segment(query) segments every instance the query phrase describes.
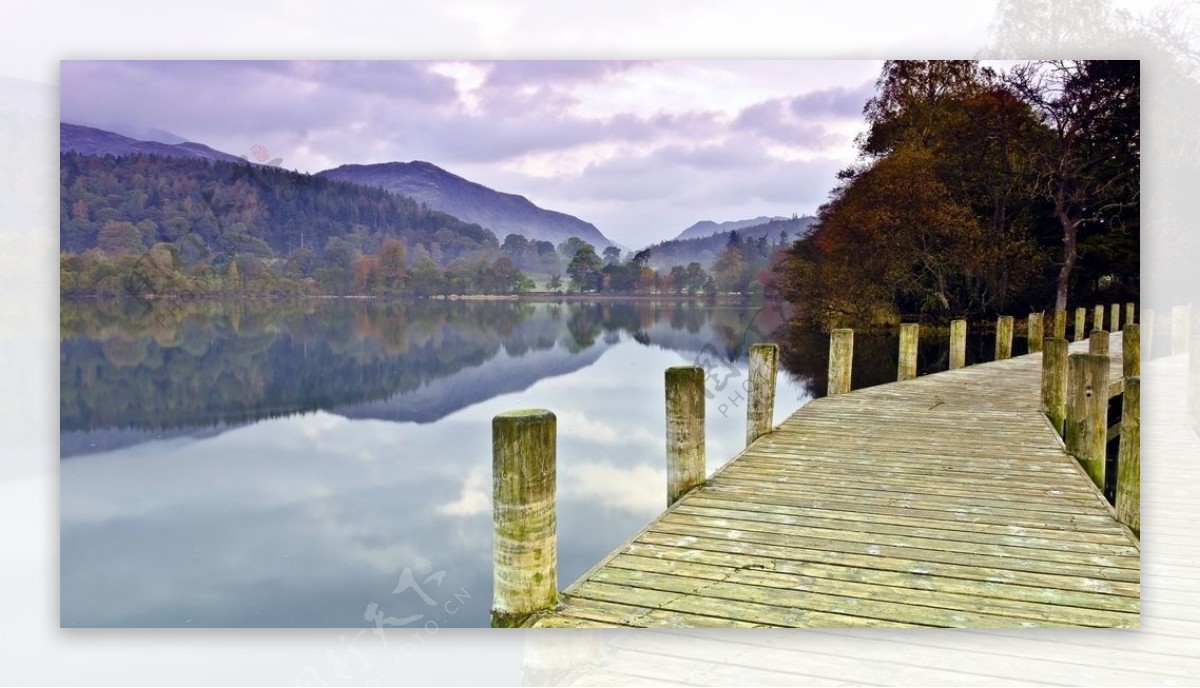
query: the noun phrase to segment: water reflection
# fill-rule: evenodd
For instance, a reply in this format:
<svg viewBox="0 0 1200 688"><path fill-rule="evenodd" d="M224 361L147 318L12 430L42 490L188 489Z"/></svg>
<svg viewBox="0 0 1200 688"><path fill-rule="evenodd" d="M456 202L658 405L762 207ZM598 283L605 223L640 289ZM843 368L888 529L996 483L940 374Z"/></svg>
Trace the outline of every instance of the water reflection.
<svg viewBox="0 0 1200 688"><path fill-rule="evenodd" d="M584 303L303 301L294 303L190 304L171 319L152 319L110 304L62 304L62 453L61 619L63 626L275 626L398 627L487 625L490 596L490 418L519 407L550 407L559 417L560 584L567 584L659 513L664 500L662 370L694 361L705 346L716 350L742 376L746 346L778 328L782 314L747 306L643 301ZM707 446L710 470L732 457L744 442L744 408L718 409L719 397L710 401ZM792 411L808 398L808 384L782 373L776 417Z"/></svg>

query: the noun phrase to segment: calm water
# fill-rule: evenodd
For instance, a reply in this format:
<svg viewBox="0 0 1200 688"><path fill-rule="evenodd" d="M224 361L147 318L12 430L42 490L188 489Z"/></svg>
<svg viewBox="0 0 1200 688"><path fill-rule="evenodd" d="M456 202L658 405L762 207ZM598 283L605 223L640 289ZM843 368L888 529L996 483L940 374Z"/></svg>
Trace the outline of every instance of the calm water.
<svg viewBox="0 0 1200 688"><path fill-rule="evenodd" d="M143 313L135 305L63 304L61 358L61 620L62 626L313 626L354 627L487 626L491 592L490 419L500 411L541 406L557 413L560 587L564 587L660 513L665 502L663 370L671 365L714 362L707 416L708 469L715 470L744 446L745 408L733 392L745 378L745 353L751 343L773 336L786 347L777 395L776 421L825 390L826 335L787 332L777 308L642 301L590 303L304 301L296 303L193 304ZM895 379L895 336L859 337L856 342L855 387ZM931 340L921 350L922 370L945 369L945 345ZM990 357L990 343L977 338L970 347L973 361Z"/></svg>

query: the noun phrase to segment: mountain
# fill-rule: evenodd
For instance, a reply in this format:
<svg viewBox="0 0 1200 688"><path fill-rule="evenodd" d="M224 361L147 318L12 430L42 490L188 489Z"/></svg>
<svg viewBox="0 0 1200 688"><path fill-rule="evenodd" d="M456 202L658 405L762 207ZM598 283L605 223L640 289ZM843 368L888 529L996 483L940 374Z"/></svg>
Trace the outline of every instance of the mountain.
<svg viewBox="0 0 1200 688"><path fill-rule="evenodd" d="M125 156L136 154L183 158L195 158L233 162L243 162L241 158L211 148L202 144L192 142L168 143L135 139L112 132L91 127L62 122L60 126L60 153L73 152L89 155L102 156L106 155Z"/></svg>
<svg viewBox="0 0 1200 688"><path fill-rule="evenodd" d="M715 234L728 232L767 223L773 220L777 221L788 219L780 216L773 217L761 216L756 218L742 220L721 222L719 223L708 220L699 221L686 229L674 238L673 241L709 237Z"/></svg>
<svg viewBox="0 0 1200 688"><path fill-rule="evenodd" d="M709 268L726 246L733 231L737 231L743 242L756 242L763 239L767 248L782 243L790 243L809 234L816 219L808 215L792 219L768 219L762 223L723 231L712 235L685 239L673 239L648 247L650 251L649 265L659 270L668 269L674 265L685 265L691 262L699 262L705 268Z"/></svg>
<svg viewBox="0 0 1200 688"><path fill-rule="evenodd" d="M501 242L509 233L522 235L529 239L550 241L556 245L575 235L594 245L598 252L608 246L619 245L606 237L593 225L570 215L538 207L523 196L499 192L451 173L428 162L414 161L361 165L344 165L317 174L326 178L382 188L394 194L410 197L424 203L429 207L491 230Z"/></svg>

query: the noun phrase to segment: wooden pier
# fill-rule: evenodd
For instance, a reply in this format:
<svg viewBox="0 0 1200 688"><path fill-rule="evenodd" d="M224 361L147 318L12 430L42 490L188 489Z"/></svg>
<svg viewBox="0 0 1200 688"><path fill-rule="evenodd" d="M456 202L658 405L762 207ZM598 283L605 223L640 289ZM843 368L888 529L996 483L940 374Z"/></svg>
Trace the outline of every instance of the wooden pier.
<svg viewBox="0 0 1200 688"><path fill-rule="evenodd" d="M541 627L881 627L1139 626L1141 543L1102 494L1103 466L1073 457L1044 412L1043 360L1049 367L1054 346L1046 351L815 399L760 437L706 480L685 492L657 519L564 590L553 609L531 610L526 625ZM1102 333L1069 346L1069 354L1107 353L1113 383L1102 377L1104 400L1121 391L1130 363L1122 361L1122 332ZM1092 388L1064 393L1069 442L1084 443L1071 432L1072 416L1094 408ZM1104 437L1121 429L1099 427L1101 452ZM1080 371L1098 360L1079 355ZM1137 484L1125 491L1137 498Z"/></svg>

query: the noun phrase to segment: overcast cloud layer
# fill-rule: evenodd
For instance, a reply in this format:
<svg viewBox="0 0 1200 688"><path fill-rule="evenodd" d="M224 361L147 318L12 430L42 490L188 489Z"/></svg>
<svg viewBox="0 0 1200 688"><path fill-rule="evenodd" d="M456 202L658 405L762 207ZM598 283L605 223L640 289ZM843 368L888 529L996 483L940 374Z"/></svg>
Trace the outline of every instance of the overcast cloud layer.
<svg viewBox="0 0 1200 688"><path fill-rule="evenodd" d="M145 136L162 130L233 154L248 155L251 147L261 143L288 168L315 172L342 164L424 160L501 191L525 195L540 206L576 215L627 246L638 247L671 237L696 221L813 213L833 185L835 172L853 160L852 139L862 129L862 109L880 67L879 61L655 62L611 61L409 62L155 62L63 61L61 68L61 120Z"/></svg>

